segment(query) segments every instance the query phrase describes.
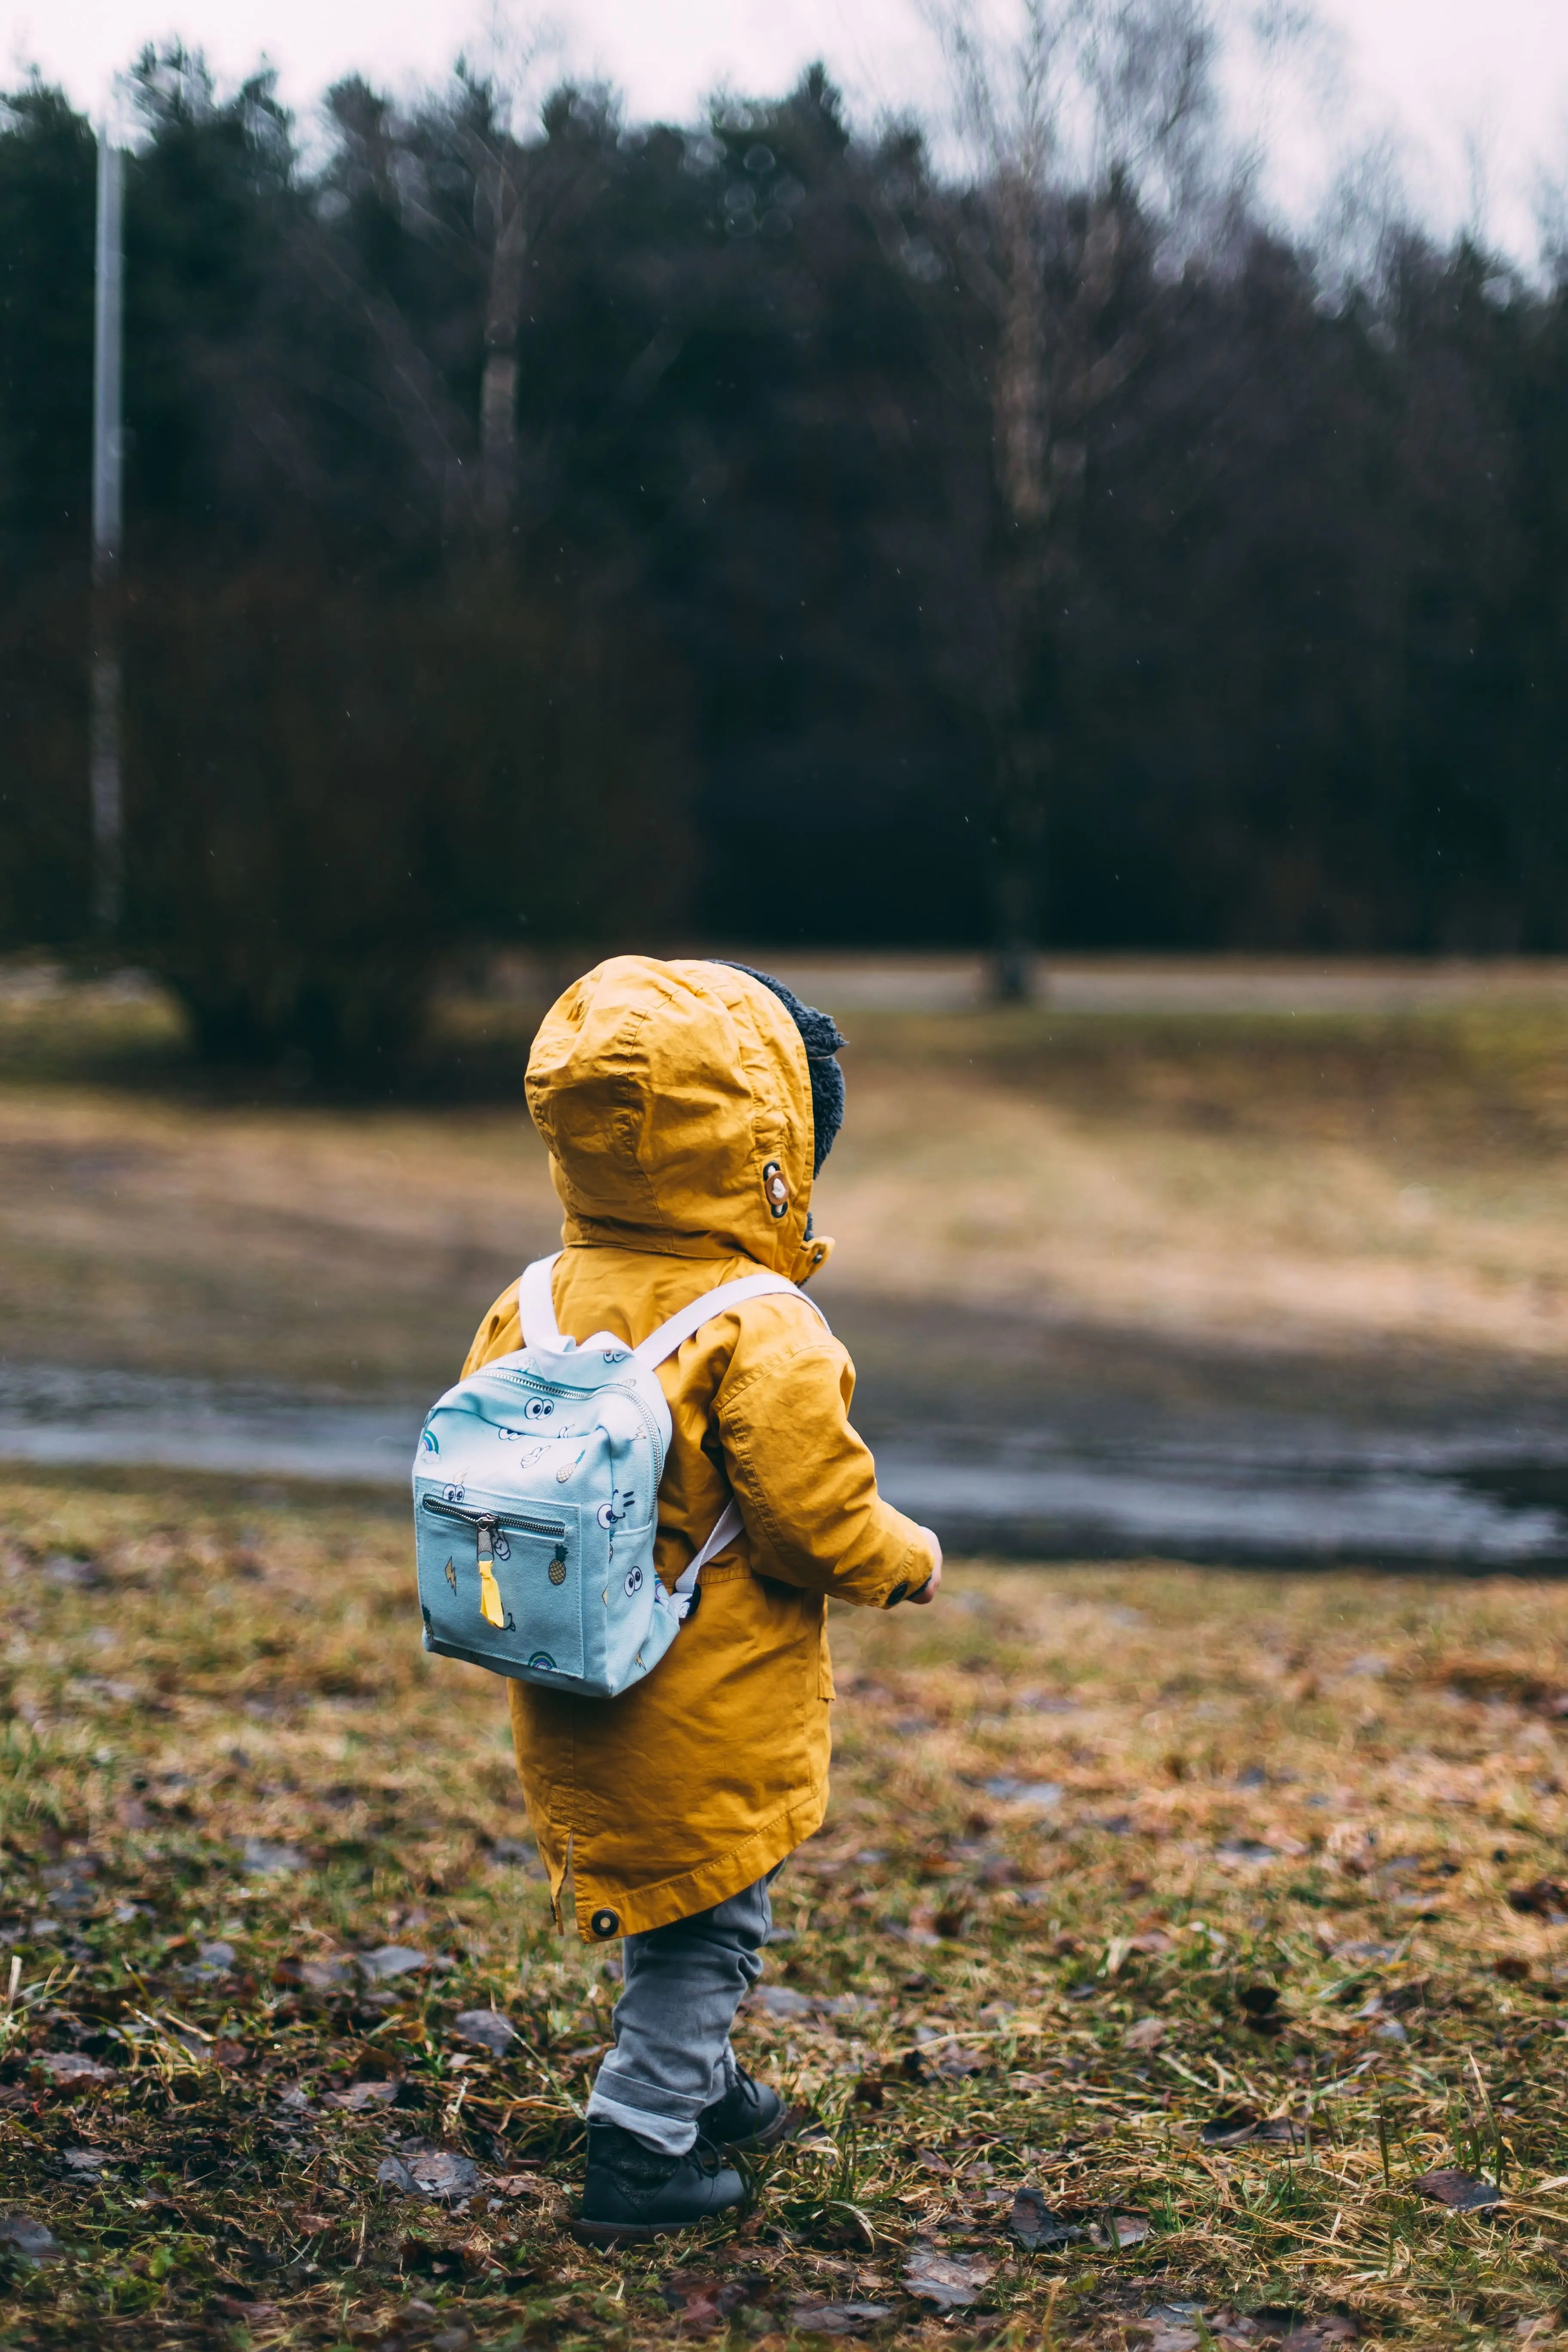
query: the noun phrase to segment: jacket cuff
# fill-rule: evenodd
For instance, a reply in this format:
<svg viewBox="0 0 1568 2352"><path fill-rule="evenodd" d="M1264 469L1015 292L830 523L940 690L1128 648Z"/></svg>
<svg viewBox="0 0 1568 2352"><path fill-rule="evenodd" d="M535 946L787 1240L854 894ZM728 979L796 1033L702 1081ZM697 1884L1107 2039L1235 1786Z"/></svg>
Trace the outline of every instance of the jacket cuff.
<svg viewBox="0 0 1568 2352"><path fill-rule="evenodd" d="M917 1543L910 1546L900 1565L898 1579L889 1588L881 1603L882 1608L889 1609L897 1605L913 1592L920 1591L934 1571L935 1560L925 1546Z"/></svg>

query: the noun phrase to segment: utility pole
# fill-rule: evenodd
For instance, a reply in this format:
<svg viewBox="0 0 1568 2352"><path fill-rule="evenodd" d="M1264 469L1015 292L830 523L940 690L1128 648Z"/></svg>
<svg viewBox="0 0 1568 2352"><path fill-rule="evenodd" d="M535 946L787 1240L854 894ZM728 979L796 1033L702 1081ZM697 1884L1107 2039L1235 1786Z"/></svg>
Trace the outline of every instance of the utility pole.
<svg viewBox="0 0 1568 2352"><path fill-rule="evenodd" d="M122 353L122 152L107 120L98 131L93 408L90 761L94 919L100 933L111 939L120 928L123 897L123 823L121 743L121 680L118 618L118 591L122 521L121 357Z"/></svg>

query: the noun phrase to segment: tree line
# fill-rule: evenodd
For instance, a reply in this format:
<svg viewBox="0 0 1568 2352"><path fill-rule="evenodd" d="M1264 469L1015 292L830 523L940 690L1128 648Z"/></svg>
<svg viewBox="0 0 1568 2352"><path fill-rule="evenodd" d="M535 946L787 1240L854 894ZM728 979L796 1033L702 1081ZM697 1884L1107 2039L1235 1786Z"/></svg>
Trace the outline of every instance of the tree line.
<svg viewBox="0 0 1568 2352"><path fill-rule="evenodd" d="M1396 221L1352 273L1262 216L1220 154L1210 35L1194 0L1126 0L1075 58L1097 135L1060 136L1060 21L998 69L949 25L973 167L939 169L918 123L857 133L822 68L777 101L718 104L702 125L627 124L604 90L563 86L521 121L495 80L468 70L402 109L361 79L330 93L327 141L306 154L266 75L227 93L178 47L141 58L125 198L126 542L115 614L123 660L128 890L120 947L176 988L210 1056L349 1063L398 1052L439 972L497 947L638 939L993 946L1003 986L1020 986L1037 945L1540 951L1568 948L1568 266L1528 281L1471 238L1447 247ZM91 944L88 667L94 141L83 115L36 79L0 111L0 946Z"/></svg>

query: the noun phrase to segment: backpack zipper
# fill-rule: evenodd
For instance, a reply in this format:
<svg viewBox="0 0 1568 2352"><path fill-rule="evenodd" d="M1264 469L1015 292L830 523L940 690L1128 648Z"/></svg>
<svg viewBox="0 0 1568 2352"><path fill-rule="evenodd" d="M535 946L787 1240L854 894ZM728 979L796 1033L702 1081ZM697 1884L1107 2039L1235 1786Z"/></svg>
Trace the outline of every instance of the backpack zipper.
<svg viewBox="0 0 1568 2352"><path fill-rule="evenodd" d="M513 1529L563 1539L568 1532L563 1522L530 1518L501 1510L491 1511L471 1508L449 1503L441 1498L427 1495L422 1500L422 1508L435 1515L451 1518L492 1533L499 1528Z"/></svg>
<svg viewBox="0 0 1568 2352"><path fill-rule="evenodd" d="M514 1622L505 1608L494 1573L494 1559L498 1548L502 1558L510 1557L510 1549L499 1536L502 1527L557 1538L556 1560L564 1571L566 1529L563 1523L531 1520L516 1515L470 1509L426 1495L423 1499L423 1507L436 1515L456 1519L475 1528L477 1563L480 1582L480 1615L497 1630L515 1630ZM559 1580L552 1568L552 1581Z"/></svg>

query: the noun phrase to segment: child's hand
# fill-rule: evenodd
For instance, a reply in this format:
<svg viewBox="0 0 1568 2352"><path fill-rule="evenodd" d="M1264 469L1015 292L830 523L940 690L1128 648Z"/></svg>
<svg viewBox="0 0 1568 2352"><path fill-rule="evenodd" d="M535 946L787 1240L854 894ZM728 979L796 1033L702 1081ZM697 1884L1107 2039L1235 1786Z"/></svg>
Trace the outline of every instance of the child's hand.
<svg viewBox="0 0 1568 2352"><path fill-rule="evenodd" d="M926 1605L934 1600L941 1585L942 1571L942 1549L939 1539L931 1528L921 1527L919 1531L929 1543L935 1560L931 1575L923 1584L906 1597L909 1601L920 1605Z"/></svg>

